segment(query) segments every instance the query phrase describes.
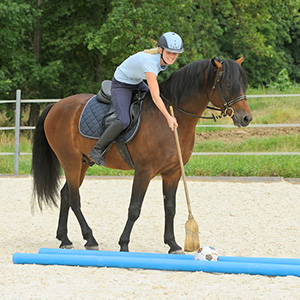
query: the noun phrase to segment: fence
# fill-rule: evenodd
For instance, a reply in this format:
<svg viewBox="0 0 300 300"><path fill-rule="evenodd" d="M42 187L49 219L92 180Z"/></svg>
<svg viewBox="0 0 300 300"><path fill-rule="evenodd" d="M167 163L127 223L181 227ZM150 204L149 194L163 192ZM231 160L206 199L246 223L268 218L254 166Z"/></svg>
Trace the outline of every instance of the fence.
<svg viewBox="0 0 300 300"><path fill-rule="evenodd" d="M61 99L43 99L25 100L21 100L21 90L17 90L16 93L16 100L2 100L1 99L0 104L10 103L14 103L16 104L15 113L15 127L0 127L0 130L15 130L15 146L14 153L0 153L0 155L14 155L14 175L18 175L19 167L19 155L31 155L31 153L20 153L19 150L19 146L20 130L24 130L35 129L35 127L27 126L20 126L21 112L21 103L51 103L59 101Z"/></svg>
<svg viewBox="0 0 300 300"><path fill-rule="evenodd" d="M16 103L15 116L15 127L0 127L0 130L15 130L15 148L14 153L6 153L2 152L0 155L14 155L14 175L18 175L19 165L19 155L31 155L31 153L19 153L19 146L20 130L31 130L36 128L32 126L20 126L21 108L21 103L51 103L59 101L61 99L35 99L29 100L21 99L21 90L16 90L16 100L0 100L0 104L11 103ZM212 155L300 155L300 152L193 152L192 154L193 156ZM282 94L278 95L248 95L247 98L263 98L286 97L299 97L300 99L300 94ZM300 124L251 124L247 127L300 127ZM233 125L197 125L197 127L236 127Z"/></svg>

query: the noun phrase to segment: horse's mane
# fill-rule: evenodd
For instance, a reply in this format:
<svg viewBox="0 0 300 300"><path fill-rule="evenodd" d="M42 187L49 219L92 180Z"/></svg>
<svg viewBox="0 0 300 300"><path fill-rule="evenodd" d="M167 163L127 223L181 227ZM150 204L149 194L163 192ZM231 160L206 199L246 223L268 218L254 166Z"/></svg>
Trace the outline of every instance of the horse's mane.
<svg viewBox="0 0 300 300"><path fill-rule="evenodd" d="M208 91L210 92L215 82L215 69L210 60L206 59L204 60L200 60L189 64L171 74L171 76L160 84L160 90L163 95L175 104L180 104L194 94L199 93L202 95ZM228 84L223 88L230 88L230 94L238 94L241 90L241 84L245 91L247 84L246 74L241 66L230 59L222 61L220 59L216 59L217 61L222 62L223 66L222 83Z"/></svg>

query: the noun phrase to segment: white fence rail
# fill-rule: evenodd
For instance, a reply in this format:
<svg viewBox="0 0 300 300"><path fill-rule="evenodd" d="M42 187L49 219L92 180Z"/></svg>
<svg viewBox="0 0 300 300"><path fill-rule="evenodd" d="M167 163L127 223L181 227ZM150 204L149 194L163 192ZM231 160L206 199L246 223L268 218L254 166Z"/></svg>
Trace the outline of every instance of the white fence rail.
<svg viewBox="0 0 300 300"><path fill-rule="evenodd" d="M0 155L14 155L14 175L18 175L19 165L19 155L31 155L31 153L25 153L19 152L19 146L20 130L32 130L36 128L33 126L20 126L21 108L21 104L26 103L52 103L57 102L61 99L21 99L21 90L16 90L16 100L0 100L0 104L14 103L16 104L15 115L15 127L0 127L0 130L15 130L15 149L14 153L0 152ZM300 155L300 152L195 152L191 154L194 156L217 155ZM247 98L264 98L287 97L299 97L300 99L300 94L281 94L277 95L247 95ZM254 124L247 127L254 127L258 128L265 127L300 127L300 124ZM197 125L197 127L225 127L232 128L236 126L232 125L221 125L218 124L214 125Z"/></svg>

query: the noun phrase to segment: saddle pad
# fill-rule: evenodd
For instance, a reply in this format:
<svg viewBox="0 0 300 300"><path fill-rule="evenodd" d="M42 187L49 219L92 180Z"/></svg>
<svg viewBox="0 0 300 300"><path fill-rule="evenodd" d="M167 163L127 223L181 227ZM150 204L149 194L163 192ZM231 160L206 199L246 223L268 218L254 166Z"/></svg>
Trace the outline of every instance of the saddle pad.
<svg viewBox="0 0 300 300"><path fill-rule="evenodd" d="M87 103L84 108L81 114L79 122L79 131L81 135L88 138L95 139L99 139L99 138L105 130L105 126L102 121L103 117L107 114L110 108L110 104L106 104L98 101L95 94ZM140 117L135 125L122 135L122 139L125 143L129 143L135 136L138 130L140 123Z"/></svg>

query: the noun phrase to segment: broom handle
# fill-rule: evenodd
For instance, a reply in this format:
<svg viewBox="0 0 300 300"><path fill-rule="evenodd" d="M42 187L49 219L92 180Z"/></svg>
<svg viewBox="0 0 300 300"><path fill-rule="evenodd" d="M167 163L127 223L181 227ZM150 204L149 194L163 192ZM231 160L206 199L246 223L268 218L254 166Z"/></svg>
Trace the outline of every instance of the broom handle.
<svg viewBox="0 0 300 300"><path fill-rule="evenodd" d="M181 149L178 134L177 128L178 127L174 126L174 132L176 144L178 152L179 159L181 171L181 173L183 180L185 192L187 204L189 216L189 218L193 218L192 214L191 209L190 201L188 191L185 174L183 162ZM173 108L174 107L170 106L170 110L172 117L175 117L174 114Z"/></svg>

